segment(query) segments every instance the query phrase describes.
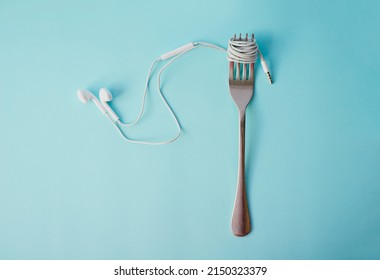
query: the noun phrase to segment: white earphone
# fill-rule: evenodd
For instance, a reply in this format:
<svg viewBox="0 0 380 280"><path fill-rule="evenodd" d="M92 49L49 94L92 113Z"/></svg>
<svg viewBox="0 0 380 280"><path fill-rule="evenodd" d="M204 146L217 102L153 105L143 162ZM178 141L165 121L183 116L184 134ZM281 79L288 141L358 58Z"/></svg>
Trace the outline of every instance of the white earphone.
<svg viewBox="0 0 380 280"><path fill-rule="evenodd" d="M108 104L108 102L112 101L113 97L111 93L108 89L104 88L101 88L99 92L99 98L101 103L105 108L110 115L112 119L116 122L120 119L119 118L115 112L113 110Z"/></svg>
<svg viewBox="0 0 380 280"><path fill-rule="evenodd" d="M77 93L77 95L79 99L82 103L88 103L89 101L93 101L103 114L106 114L107 112L107 111L106 107L101 104L101 103L90 91L86 90L78 90Z"/></svg>
<svg viewBox="0 0 380 280"><path fill-rule="evenodd" d="M153 62L149 70L142 99L140 111L135 121L128 123L123 123L118 116L109 105L108 102L112 101L112 94L107 88L101 88L99 92L99 101L89 90L78 90L77 95L81 102L86 103L92 100L100 110L112 123L123 138L128 142L149 145L161 145L170 143L176 141L179 137L181 133L181 128L177 117L165 98L161 90L161 74L168 66L181 56L186 53L195 48L202 47L211 48L228 53L228 59L232 61L242 62L241 59L249 61L244 63L253 63L259 56L264 70L268 76L270 83L272 83L267 65L257 46L255 41L251 42L250 45L245 45L241 43L237 46L233 45L233 39L231 39L227 50L216 45L205 42L192 42L162 55ZM145 99L147 94L149 82L155 65L164 60L170 60L159 70L157 79L158 85L158 93L171 115L177 127L177 134L169 140L157 142L134 140L126 136L121 127L128 127L137 124L141 117L144 111Z"/></svg>

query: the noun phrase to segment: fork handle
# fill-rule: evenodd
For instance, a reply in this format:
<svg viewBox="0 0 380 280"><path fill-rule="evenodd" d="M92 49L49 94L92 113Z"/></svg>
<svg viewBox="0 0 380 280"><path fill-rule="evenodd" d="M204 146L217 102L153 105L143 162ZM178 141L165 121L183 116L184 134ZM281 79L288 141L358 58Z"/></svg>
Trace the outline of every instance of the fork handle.
<svg viewBox="0 0 380 280"><path fill-rule="evenodd" d="M250 219L249 214L246 194L245 179L245 109L244 112L240 111L239 113L240 119L240 126L239 153L238 176L237 187L235 201L232 218L231 228L234 235L239 236L243 236L247 235L250 231Z"/></svg>

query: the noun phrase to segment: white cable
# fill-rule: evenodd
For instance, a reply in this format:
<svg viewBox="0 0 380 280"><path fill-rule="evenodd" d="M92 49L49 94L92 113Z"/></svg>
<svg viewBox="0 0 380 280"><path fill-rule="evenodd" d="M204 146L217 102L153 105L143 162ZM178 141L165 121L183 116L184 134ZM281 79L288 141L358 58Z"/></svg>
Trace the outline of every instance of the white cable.
<svg viewBox="0 0 380 280"><path fill-rule="evenodd" d="M204 42L194 42L192 48L186 50L176 55L160 69L157 80L158 82L158 92L160 97L170 113L175 122L178 131L176 135L172 138L168 140L164 141L156 142L136 140L127 137L120 127L121 126L127 127L132 126L138 123L142 116L144 111L146 97L151 76L155 65L163 59L160 58L156 59L152 64L149 70L145 85L144 91L141 104L140 111L135 121L128 123L124 123L119 120L114 122L111 117L107 114L108 119L111 121L117 130L125 140L129 142L134 143L149 145L161 145L168 144L177 140L181 133L181 127L177 117L167 101L164 96L161 89L161 76L164 70L177 59L194 48L203 47L213 48L221 51L226 52L225 49L216 45ZM166 58L169 59L170 57Z"/></svg>
<svg viewBox="0 0 380 280"><path fill-rule="evenodd" d="M119 124L112 119L107 113L106 115L108 118L112 123L121 136L128 142L133 143L149 145L159 145L168 144L178 139L180 135L180 133L175 137L170 140L167 141L157 142L144 141L131 139L127 137L123 131L119 126Z"/></svg>
<svg viewBox="0 0 380 280"><path fill-rule="evenodd" d="M215 49L223 52L227 52L227 50L225 48L218 46L214 44L209 43L201 41L200 42L196 42L194 43L196 47L207 47Z"/></svg>
<svg viewBox="0 0 380 280"><path fill-rule="evenodd" d="M254 38L247 40L247 41L239 39L237 41L235 38L231 38L228 43L228 47L227 51L228 55L228 60L231 61L239 63L255 63L258 57L258 47Z"/></svg>
<svg viewBox="0 0 380 280"><path fill-rule="evenodd" d="M127 126L132 126L136 124L140 119L143 113L145 104L146 94L147 96L148 87L151 75L152 72L154 67L160 60L161 59L156 59L152 64L150 68L147 76L145 88L142 98L141 104L140 111L135 121L128 123L124 123L119 120L117 122L119 125L129 127Z"/></svg>

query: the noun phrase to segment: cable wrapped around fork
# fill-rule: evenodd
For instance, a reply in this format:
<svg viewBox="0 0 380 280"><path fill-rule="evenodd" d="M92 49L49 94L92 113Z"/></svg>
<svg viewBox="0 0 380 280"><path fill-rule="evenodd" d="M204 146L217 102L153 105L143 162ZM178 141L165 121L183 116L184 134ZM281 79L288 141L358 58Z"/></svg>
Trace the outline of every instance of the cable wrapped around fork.
<svg viewBox="0 0 380 280"><path fill-rule="evenodd" d="M260 54L259 51L256 41L252 33L252 38L248 38L248 34L247 34L245 39L242 39L241 36L237 39L236 36L235 36L229 40L228 45L227 52L228 56L227 57L229 61L232 61L238 63L255 63Z"/></svg>

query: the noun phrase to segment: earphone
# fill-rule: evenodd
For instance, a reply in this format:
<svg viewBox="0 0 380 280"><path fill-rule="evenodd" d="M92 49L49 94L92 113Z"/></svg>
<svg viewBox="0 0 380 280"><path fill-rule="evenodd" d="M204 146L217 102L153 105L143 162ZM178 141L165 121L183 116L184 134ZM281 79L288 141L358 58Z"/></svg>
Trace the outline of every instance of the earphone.
<svg viewBox="0 0 380 280"><path fill-rule="evenodd" d="M101 88L99 92L99 100L89 91L85 89L79 90L77 91L77 95L81 102L86 103L92 100L99 109L112 123L121 136L128 142L149 145L164 145L175 141L181 136L181 127L177 117L165 98L161 90L161 75L166 68L181 56L195 48L203 47L215 49L223 52L227 52L228 56L228 60L240 63L254 63L260 56L261 64L268 77L270 84L272 82L268 67L254 39L248 42L233 40L237 38L230 38L227 50L217 45L205 42L191 42L164 54L154 60L148 72L141 104L140 111L136 119L129 123L122 122L119 117L108 104L113 99L112 94L107 88ZM158 63L169 60L159 71L157 79L158 85L158 93L174 121L177 129L177 134L168 140L156 142L131 139L126 135L122 129L122 127L129 127L138 123L144 111L145 105L145 101L151 76L154 68Z"/></svg>
<svg viewBox="0 0 380 280"><path fill-rule="evenodd" d="M89 101L93 101L95 104L103 114L107 114L108 112L107 108L101 104L101 103L90 91L86 90L78 90L77 93L77 95L79 99L82 103L88 103Z"/></svg>
<svg viewBox="0 0 380 280"><path fill-rule="evenodd" d="M112 101L113 97L111 93L108 89L104 88L101 88L99 92L99 98L101 103L105 108L110 115L110 116L116 123L119 119L119 118L115 112L113 110L108 104L108 102Z"/></svg>

